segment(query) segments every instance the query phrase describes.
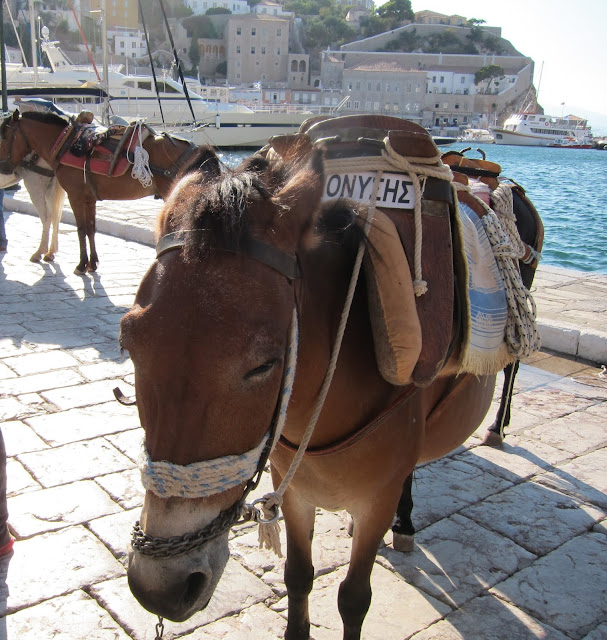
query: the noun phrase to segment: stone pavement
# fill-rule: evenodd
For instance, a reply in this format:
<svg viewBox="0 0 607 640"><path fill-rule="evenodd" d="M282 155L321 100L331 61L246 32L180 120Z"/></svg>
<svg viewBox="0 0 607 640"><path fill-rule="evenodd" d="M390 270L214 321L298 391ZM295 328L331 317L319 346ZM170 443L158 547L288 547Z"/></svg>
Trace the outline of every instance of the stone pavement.
<svg viewBox="0 0 607 640"><path fill-rule="evenodd" d="M559 355L544 350L520 367L508 440L501 450L480 446L480 437L496 412L495 402L484 424L464 445L444 459L419 468L414 485L416 548L410 555L394 552L388 533L372 573L373 601L362 632L365 640L528 640L602 640L607 636L607 382L598 365L604 363L607 277L541 268L535 292L544 339ZM72 274L78 255L75 227L62 223L56 263L31 264L28 259L39 243L40 223L30 215L11 214L6 221L10 248L0 261L0 415L8 456L9 521L17 540L13 557L0 563L0 637L21 640L153 640L156 618L140 608L129 592L125 574L126 550L131 527L138 516L143 497L136 464L142 436L135 407L124 407L113 400L112 388L119 385L127 396L134 394L132 365L117 345L118 321L132 303L138 283L152 260L150 220L160 203L143 201L135 203L105 203L100 208L99 229L122 237L98 234L99 272L82 278ZM286 603L282 561L256 547L256 532L247 526L231 534L232 557L210 607L183 624L165 622L164 639L208 640L273 639L283 637ZM311 597L312 636L317 640L341 638L336 589L346 570L350 544L343 514L318 512L314 550L317 577ZM133 241L129 228L118 224L127 211L137 232L149 234Z"/></svg>

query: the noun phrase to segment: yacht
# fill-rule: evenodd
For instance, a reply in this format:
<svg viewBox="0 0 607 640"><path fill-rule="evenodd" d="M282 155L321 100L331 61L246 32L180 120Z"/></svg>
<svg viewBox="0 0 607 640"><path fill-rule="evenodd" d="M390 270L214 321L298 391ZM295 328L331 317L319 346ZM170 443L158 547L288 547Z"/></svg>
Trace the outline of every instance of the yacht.
<svg viewBox="0 0 607 640"><path fill-rule="evenodd" d="M565 146L581 148L592 148L592 137L591 128L587 125L587 120L571 115L558 118L540 114L528 113L516 113L507 118L502 127L490 127L496 144L507 145L532 146ZM562 140L568 140L571 144L566 145L562 144Z"/></svg>

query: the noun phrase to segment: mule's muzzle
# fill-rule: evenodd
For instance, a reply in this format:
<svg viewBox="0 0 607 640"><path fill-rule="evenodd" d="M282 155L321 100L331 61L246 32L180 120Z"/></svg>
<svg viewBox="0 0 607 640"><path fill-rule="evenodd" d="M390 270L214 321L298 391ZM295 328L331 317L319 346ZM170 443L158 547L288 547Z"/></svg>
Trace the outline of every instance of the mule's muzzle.
<svg viewBox="0 0 607 640"><path fill-rule="evenodd" d="M130 554L127 576L130 589L134 596L144 608L154 614L175 622L183 622L207 606L222 575L229 556L226 534L210 542L203 548L176 557L158 558L135 553Z"/></svg>

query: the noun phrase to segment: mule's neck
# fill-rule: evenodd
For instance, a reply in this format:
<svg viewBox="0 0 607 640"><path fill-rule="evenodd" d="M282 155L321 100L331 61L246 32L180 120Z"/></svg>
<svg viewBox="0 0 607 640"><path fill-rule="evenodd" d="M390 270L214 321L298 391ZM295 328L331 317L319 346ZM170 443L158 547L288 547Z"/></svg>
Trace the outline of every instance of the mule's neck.
<svg viewBox="0 0 607 640"><path fill-rule="evenodd" d="M327 242L301 257L303 278L298 299L300 303L300 339L296 378L287 421L283 434L289 441L298 444L307 425L328 368L348 290L354 264L354 254L339 245ZM315 431L310 443L312 447L322 446L335 441L372 419L396 393L395 388L382 378L376 364L372 334L367 307L365 281L361 270L346 327L334 377Z"/></svg>

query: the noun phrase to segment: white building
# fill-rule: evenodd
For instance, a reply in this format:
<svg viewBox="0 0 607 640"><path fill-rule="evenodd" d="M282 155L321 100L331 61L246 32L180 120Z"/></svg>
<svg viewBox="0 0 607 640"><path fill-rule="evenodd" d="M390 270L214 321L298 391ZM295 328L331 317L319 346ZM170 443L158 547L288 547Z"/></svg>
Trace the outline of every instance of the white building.
<svg viewBox="0 0 607 640"><path fill-rule="evenodd" d="M140 58L147 55L147 48L145 38L143 31L138 30L116 29L108 30L108 40L113 42L113 46L114 54L128 58Z"/></svg>
<svg viewBox="0 0 607 640"><path fill-rule="evenodd" d="M284 10L281 4L270 0L262 0L251 8L252 13L289 18L293 16L293 12Z"/></svg>
<svg viewBox="0 0 607 640"><path fill-rule="evenodd" d="M232 14L241 14L250 13L250 8L246 0L184 0L184 4L192 10L195 15L204 15L209 9L216 8L222 8L230 10Z"/></svg>

